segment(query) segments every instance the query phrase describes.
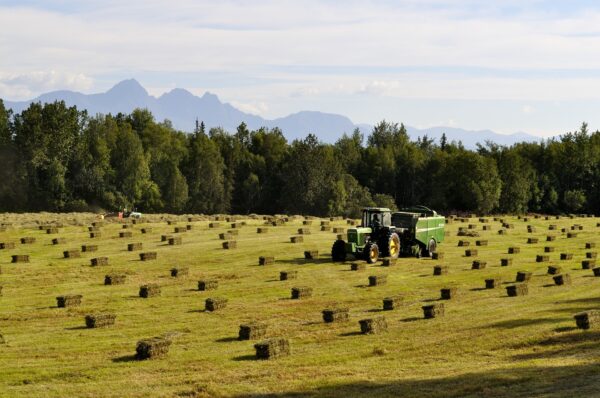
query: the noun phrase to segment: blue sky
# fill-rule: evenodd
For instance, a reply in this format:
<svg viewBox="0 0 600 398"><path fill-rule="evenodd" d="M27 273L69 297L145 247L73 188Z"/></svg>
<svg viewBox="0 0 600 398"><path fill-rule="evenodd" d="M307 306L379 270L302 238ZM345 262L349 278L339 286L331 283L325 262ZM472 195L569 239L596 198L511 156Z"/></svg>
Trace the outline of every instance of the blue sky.
<svg viewBox="0 0 600 398"><path fill-rule="evenodd" d="M343 1L238 0L208 1L179 0L92 1L64 1L0 0L0 98L11 100L28 99L51 90L68 89L89 93L105 91L120 80L134 77L156 97L178 86L201 96L207 90L245 111L272 118L303 110L317 110L344 114L357 123L375 123L384 118L418 127L444 126L493 130L503 133L523 131L547 137L573 130L586 120L592 129L600 129L600 5L594 1L505 0L484 2L471 0Z"/></svg>

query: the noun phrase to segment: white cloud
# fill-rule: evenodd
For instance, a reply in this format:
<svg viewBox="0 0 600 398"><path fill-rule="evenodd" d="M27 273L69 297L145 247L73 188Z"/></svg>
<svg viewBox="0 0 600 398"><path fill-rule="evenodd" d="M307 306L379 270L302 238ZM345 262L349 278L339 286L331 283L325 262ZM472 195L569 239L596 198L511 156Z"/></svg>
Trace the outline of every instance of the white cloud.
<svg viewBox="0 0 600 398"><path fill-rule="evenodd" d="M247 103L240 102L236 101L231 101L231 105L244 112L256 115L264 116L269 110L269 106L266 103L262 101Z"/></svg>
<svg viewBox="0 0 600 398"><path fill-rule="evenodd" d="M0 91L9 93L11 99L30 99L31 96L39 93L53 90L66 89L78 91L85 91L91 89L94 82L92 78L82 73L76 73L60 72L52 70L50 71L35 71L19 74L0 74Z"/></svg>

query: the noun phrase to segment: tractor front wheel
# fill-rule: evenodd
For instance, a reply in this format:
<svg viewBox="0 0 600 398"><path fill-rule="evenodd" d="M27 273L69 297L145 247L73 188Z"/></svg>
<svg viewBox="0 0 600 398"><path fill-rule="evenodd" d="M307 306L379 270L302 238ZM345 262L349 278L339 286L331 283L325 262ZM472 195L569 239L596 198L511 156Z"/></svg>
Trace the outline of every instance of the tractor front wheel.
<svg viewBox="0 0 600 398"><path fill-rule="evenodd" d="M345 241L343 240L336 240L333 245L332 248L332 260L335 262L342 262L346 260L346 248Z"/></svg>
<svg viewBox="0 0 600 398"><path fill-rule="evenodd" d="M364 249L363 251L365 258L365 259L369 264L373 264L377 262L379 257L379 249L376 243L371 242L366 244Z"/></svg>
<svg viewBox="0 0 600 398"><path fill-rule="evenodd" d="M398 258L400 253L401 247L400 239L397 233L393 233L389 235L388 244L388 255L389 257L394 259Z"/></svg>

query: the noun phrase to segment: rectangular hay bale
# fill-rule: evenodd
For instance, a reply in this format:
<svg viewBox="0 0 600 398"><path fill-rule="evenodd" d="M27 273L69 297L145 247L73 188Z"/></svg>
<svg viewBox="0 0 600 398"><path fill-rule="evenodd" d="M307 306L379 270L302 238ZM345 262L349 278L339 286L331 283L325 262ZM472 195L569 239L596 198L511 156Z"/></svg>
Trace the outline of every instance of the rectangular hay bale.
<svg viewBox="0 0 600 398"><path fill-rule="evenodd" d="M140 297L145 298L160 296L161 292L161 290L158 284L151 283L153 284L147 284L140 286L139 295Z"/></svg>
<svg viewBox="0 0 600 398"><path fill-rule="evenodd" d="M426 319L430 319L444 316L445 312L445 308L443 303L437 303L433 304L422 306L422 309L424 314L424 318Z"/></svg>
<svg viewBox="0 0 600 398"><path fill-rule="evenodd" d="M262 266L269 265L274 263L275 259L273 256L260 256L259 259L259 265Z"/></svg>
<svg viewBox="0 0 600 398"><path fill-rule="evenodd" d="M600 324L600 310L590 310L578 313L574 315L575 320L578 328L587 330L588 329L597 328Z"/></svg>
<svg viewBox="0 0 600 398"><path fill-rule="evenodd" d="M517 283L519 284L510 285L506 287L508 297L512 297L519 296L523 296L528 294L528 284L526 283Z"/></svg>
<svg viewBox="0 0 600 398"><path fill-rule="evenodd" d="M313 291L312 287L302 286L298 287L293 287L291 290L291 298L294 299L299 299L312 297Z"/></svg>
<svg viewBox="0 0 600 398"><path fill-rule="evenodd" d="M385 285L387 282L387 275L372 275L368 277L369 285L370 286L378 286Z"/></svg>
<svg viewBox="0 0 600 398"><path fill-rule="evenodd" d="M212 298L207 298L205 301L205 310L211 312L226 308L228 301L228 299L224 298L219 298L216 297Z"/></svg>
<svg viewBox="0 0 600 398"><path fill-rule="evenodd" d="M201 291L205 291L214 290L218 288L218 280L216 279L204 279L198 281L198 290Z"/></svg>
<svg viewBox="0 0 600 398"><path fill-rule="evenodd" d="M349 317L349 308L330 308L322 311L323 321L326 323L343 322L348 321Z"/></svg>
<svg viewBox="0 0 600 398"><path fill-rule="evenodd" d="M254 345L255 350L257 359L272 359L286 356L290 355L290 349L288 340L284 338L273 338L268 340L263 341Z"/></svg>
<svg viewBox="0 0 600 398"><path fill-rule="evenodd" d="M267 324L260 322L254 322L250 323L242 324L239 327L238 340L252 340L261 338L265 337L267 330Z"/></svg>
<svg viewBox="0 0 600 398"><path fill-rule="evenodd" d="M82 295L63 295L65 296L60 296L56 297L58 307L61 308L72 307L81 305Z"/></svg>
<svg viewBox="0 0 600 398"><path fill-rule="evenodd" d="M89 314L85 316L85 323L87 328L97 328L106 327L115 324L116 315L111 313L98 313L96 314Z"/></svg>
<svg viewBox="0 0 600 398"><path fill-rule="evenodd" d="M157 258L157 252L153 251L151 252L147 252L139 253L139 256L141 261L145 261L156 260Z"/></svg>
<svg viewBox="0 0 600 398"><path fill-rule="evenodd" d="M92 258L90 261L91 266L104 266L109 264L109 260L108 257L98 257L96 258Z"/></svg>
<svg viewBox="0 0 600 398"><path fill-rule="evenodd" d="M136 353L135 358L139 360L143 360L152 359L163 357L168 353L171 342L170 340L163 337L153 337L155 338L146 339L138 341L136 347Z"/></svg>
<svg viewBox="0 0 600 398"><path fill-rule="evenodd" d="M109 275L105 275L104 284L107 285L117 285L124 284L126 280L126 275L122 274L107 274Z"/></svg>
<svg viewBox="0 0 600 398"><path fill-rule="evenodd" d="M381 316L377 316L377 317L365 319L360 320L359 323L362 334L377 334L386 331L388 326L385 317Z"/></svg>

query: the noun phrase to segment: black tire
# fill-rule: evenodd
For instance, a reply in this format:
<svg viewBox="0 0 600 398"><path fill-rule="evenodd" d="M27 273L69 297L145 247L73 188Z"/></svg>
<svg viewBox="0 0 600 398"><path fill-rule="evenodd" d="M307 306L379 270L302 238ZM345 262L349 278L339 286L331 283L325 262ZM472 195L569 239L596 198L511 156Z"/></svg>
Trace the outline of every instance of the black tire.
<svg viewBox="0 0 600 398"><path fill-rule="evenodd" d="M333 245L332 248L332 260L335 262L344 262L346 259L346 248L345 241L343 240L336 240Z"/></svg>
<svg viewBox="0 0 600 398"><path fill-rule="evenodd" d="M377 244L373 242L370 242L365 245L363 252L364 258L367 263L372 264L376 263L378 261L379 257L379 248Z"/></svg>
<svg viewBox="0 0 600 398"><path fill-rule="evenodd" d="M401 243L399 235L397 233L390 231L383 238L379 240L378 245L380 249L380 256L383 257L398 258L400 254L401 248Z"/></svg>
<svg viewBox="0 0 600 398"><path fill-rule="evenodd" d="M437 249L437 242L433 238L429 240L426 253L428 257L432 257L433 253L435 253Z"/></svg>

